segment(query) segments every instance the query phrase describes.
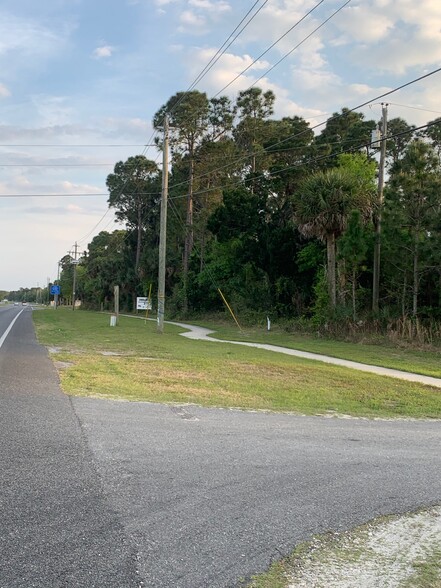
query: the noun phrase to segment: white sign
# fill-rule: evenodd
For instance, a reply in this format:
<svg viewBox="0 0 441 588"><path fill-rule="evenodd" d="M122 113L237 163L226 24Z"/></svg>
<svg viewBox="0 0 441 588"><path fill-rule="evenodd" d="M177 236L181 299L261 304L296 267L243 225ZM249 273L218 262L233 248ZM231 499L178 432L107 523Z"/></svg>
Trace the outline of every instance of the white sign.
<svg viewBox="0 0 441 588"><path fill-rule="evenodd" d="M137 297L137 310L152 310L152 304L148 297Z"/></svg>

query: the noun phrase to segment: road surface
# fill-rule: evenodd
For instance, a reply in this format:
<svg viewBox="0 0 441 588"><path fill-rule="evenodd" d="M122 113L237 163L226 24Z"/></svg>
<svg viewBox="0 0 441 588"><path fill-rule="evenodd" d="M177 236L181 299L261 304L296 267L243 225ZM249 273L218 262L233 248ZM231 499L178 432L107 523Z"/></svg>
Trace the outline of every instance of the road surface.
<svg viewBox="0 0 441 588"><path fill-rule="evenodd" d="M66 398L59 389L57 374L46 352L34 339L30 311L23 311L0 348L0 472L1 494L0 545L1 551L0 588L148 587L163 588L231 588L239 586L242 579L267 568L271 561L291 551L297 543L325 530L345 530L381 514L399 513L441 502L441 423L434 421L342 419L140 403L117 402L87 398ZM0 337L21 308L0 309Z"/></svg>

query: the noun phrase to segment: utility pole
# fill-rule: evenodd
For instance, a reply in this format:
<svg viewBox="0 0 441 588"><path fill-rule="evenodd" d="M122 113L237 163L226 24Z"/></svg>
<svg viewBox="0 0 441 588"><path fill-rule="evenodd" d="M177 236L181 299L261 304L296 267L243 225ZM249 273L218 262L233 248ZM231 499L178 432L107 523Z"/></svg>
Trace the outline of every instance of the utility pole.
<svg viewBox="0 0 441 588"><path fill-rule="evenodd" d="M378 212L374 218L375 228L374 261L373 268L372 309L374 314L378 314L379 310L380 267L381 249L381 233L382 213L384 198L384 178L386 151L387 131L387 126L388 104L382 103L382 117L381 140L381 144L378 181L378 196L377 200L378 208Z"/></svg>
<svg viewBox="0 0 441 588"><path fill-rule="evenodd" d="M59 288L60 270L60 261L58 261L57 264L57 277L56 284ZM57 310L59 303L59 295L57 292L54 296L54 306L55 310Z"/></svg>
<svg viewBox="0 0 441 588"><path fill-rule="evenodd" d="M73 262L72 262L74 266L73 271L73 277L72 298L72 307L73 311L75 310L76 290L76 278L77 258L77 253L78 249L77 242L75 242L74 249L74 258Z"/></svg>
<svg viewBox="0 0 441 588"><path fill-rule="evenodd" d="M163 154L162 179L162 190L160 216L160 231L159 254L158 287L158 303L157 326L157 332L162 335L164 327L165 297L165 276L166 254L166 239L168 184L168 143L169 137L168 118L166 114L164 121Z"/></svg>

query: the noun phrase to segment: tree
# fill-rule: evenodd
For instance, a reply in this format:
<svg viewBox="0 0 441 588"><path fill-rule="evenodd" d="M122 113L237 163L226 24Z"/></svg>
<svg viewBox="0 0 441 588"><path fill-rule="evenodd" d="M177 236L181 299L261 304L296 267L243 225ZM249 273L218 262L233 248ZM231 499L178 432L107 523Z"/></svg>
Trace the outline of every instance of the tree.
<svg viewBox="0 0 441 588"><path fill-rule="evenodd" d="M82 288L85 305L95 308L102 306L108 306L113 296L115 284L120 286L120 298L121 306L126 306L130 295L130 286L133 282L134 274L134 264L129 262L132 252L127 241L127 233L124 229L111 232L103 231L96 235L88 246L87 254L82 259L81 265L85 269Z"/></svg>
<svg viewBox="0 0 441 588"><path fill-rule="evenodd" d="M436 151L441 163L441 117L440 117L428 122L428 126L425 130L423 134L431 140L433 146Z"/></svg>
<svg viewBox="0 0 441 588"><path fill-rule="evenodd" d="M339 113L335 113L327 120L326 125L322 132L316 137L315 146L320 149L321 155L335 155L346 151L357 152L371 143L371 131L376 127L374 120L365 121L363 114L352 111L345 107ZM318 163L319 167L332 167L337 163L333 157L329 157Z"/></svg>
<svg viewBox="0 0 441 588"><path fill-rule="evenodd" d="M327 275L328 291L331 308L335 310L336 304L336 239L342 235L346 228L349 216L353 210L358 210L363 219L369 219L372 212L374 194L372 190L372 182L355 171L359 167L363 167L362 160L369 170L373 165L359 154L360 160L355 160L354 167L348 165L317 172L305 179L301 184L295 198L295 219L299 226L299 231L307 237L315 237L325 242L327 246Z"/></svg>
<svg viewBox="0 0 441 588"><path fill-rule="evenodd" d="M349 217L346 230L340 239L339 244L339 254L345 261L351 276L352 317L355 322L356 319L356 303L357 281L361 263L365 261L368 249L368 241L365 227L359 210L352 210Z"/></svg>
<svg viewBox="0 0 441 588"><path fill-rule="evenodd" d="M418 312L418 303L422 274L428 269L430 257L434 248L434 237L436 233L436 223L439 222L440 208L439 196L441 188L441 176L438 157L433 148L423 141L416 139L409 144L404 155L391 170L391 179L389 187L387 204L388 212L388 223L395 225L396 236L401 235L403 251L409 253L412 279L412 315L416 316Z"/></svg>
<svg viewBox="0 0 441 588"><path fill-rule="evenodd" d="M392 165L396 164L403 155L409 142L413 139L414 131L413 132L414 126L410 125L402 118L393 118L387 122L387 135L392 137L386 141L386 154L392 161Z"/></svg>
<svg viewBox="0 0 441 588"><path fill-rule="evenodd" d="M187 309L187 284L189 263L194 243L193 217L194 211L194 182L195 156L196 150L206 135L209 124L210 105L205 93L194 90L190 92L180 92L171 97L157 112L154 117L153 124L155 129L162 131L165 117L169 118L170 132L170 145L172 153L172 164L175 166L179 164L187 166L188 172L188 185L186 209L186 215L183 262L184 300L184 313Z"/></svg>
<svg viewBox="0 0 441 588"><path fill-rule="evenodd" d="M269 90L265 93L259 88L253 87L247 90L239 92L236 104L238 114L240 121L234 131L234 137L239 147L247 152L251 159L251 172L256 173L256 161L257 151L263 151L262 145L266 136L266 129L265 120L274 113L275 94Z"/></svg>
<svg viewBox="0 0 441 588"><path fill-rule="evenodd" d="M108 175L106 182L109 192L108 202L110 207L115 209L115 214L119 221L125 222L128 228L136 231L135 273L139 273L139 264L141 256L143 231L154 226L157 219L160 194L160 180L159 171L156 163L146 158L142 155L132 157L129 157L126 162L119 162L115 165L113 174Z"/></svg>

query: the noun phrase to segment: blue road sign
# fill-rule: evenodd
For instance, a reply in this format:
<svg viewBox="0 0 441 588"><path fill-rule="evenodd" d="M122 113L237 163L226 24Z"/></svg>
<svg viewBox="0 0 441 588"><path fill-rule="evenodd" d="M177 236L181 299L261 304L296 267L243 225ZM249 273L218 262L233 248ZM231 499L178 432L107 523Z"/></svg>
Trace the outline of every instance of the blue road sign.
<svg viewBox="0 0 441 588"><path fill-rule="evenodd" d="M60 285L51 285L50 290L50 294L53 295L59 295L61 290L60 287Z"/></svg>

